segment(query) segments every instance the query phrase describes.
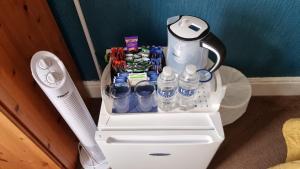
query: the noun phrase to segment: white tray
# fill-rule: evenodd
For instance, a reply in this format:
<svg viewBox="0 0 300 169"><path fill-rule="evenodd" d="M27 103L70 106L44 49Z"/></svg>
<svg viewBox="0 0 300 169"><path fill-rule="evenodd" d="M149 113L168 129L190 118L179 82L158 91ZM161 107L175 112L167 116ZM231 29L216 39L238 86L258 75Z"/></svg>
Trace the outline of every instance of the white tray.
<svg viewBox="0 0 300 169"><path fill-rule="evenodd" d="M222 86L222 83L220 75L218 71L215 71L212 79L210 82L204 83L199 85L198 94L197 106L193 109L189 110L189 112L215 112L219 110L220 104L224 96L225 90ZM110 60L108 64L106 67L103 72L101 80L101 94L104 105L100 105L105 107L105 108L108 113L117 114L135 114L133 113L112 113L112 100L109 96L105 94L105 90L106 86L111 84L111 62ZM172 112L185 112L185 111L178 109L174 109L176 110L172 110ZM161 113L165 112L159 109L158 108L158 112L152 112L155 113ZM145 112L148 113L152 113L150 112ZM138 114L140 114L139 111Z"/></svg>

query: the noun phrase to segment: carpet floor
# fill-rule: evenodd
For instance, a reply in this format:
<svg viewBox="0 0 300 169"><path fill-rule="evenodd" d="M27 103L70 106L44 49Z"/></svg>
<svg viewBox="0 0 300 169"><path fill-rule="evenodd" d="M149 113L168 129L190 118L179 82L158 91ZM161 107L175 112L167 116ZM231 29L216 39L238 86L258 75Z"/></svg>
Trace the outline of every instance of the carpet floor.
<svg viewBox="0 0 300 169"><path fill-rule="evenodd" d="M242 117L232 124L224 127L225 136L225 140L216 154L209 167L209 169L264 169L275 165L284 162L286 157L286 145L281 131L284 122L291 118L300 118L300 96L290 96L282 97L284 96L273 97L252 97L246 112Z"/></svg>

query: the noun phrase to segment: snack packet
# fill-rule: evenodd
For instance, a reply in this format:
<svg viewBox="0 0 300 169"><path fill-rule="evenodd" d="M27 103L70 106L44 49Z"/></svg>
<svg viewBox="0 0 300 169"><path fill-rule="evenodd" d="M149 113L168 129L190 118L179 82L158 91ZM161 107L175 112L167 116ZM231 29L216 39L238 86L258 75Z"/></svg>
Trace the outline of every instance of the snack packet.
<svg viewBox="0 0 300 169"><path fill-rule="evenodd" d="M138 36L127 36L129 37L125 37L125 41L128 53L129 52L134 51L138 51Z"/></svg>

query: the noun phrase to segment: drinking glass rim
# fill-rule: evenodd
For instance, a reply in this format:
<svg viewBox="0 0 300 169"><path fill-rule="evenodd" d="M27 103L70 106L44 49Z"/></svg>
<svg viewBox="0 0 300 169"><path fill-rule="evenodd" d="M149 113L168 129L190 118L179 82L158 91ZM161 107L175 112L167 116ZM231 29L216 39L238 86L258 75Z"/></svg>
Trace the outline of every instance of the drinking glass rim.
<svg viewBox="0 0 300 169"><path fill-rule="evenodd" d="M134 93L139 96L142 97L148 97L152 95L154 92L155 94L156 89L155 85L152 83L150 82L152 81L147 80L143 80L139 82L138 82L134 88ZM149 95L145 96L141 95L137 92L137 88L139 84L144 83L145 83L145 82L149 84L147 85L153 86L154 89L153 92L152 91Z"/></svg>
<svg viewBox="0 0 300 169"><path fill-rule="evenodd" d="M119 99L124 98L129 96L131 92L130 86L127 82L127 86L123 86L128 88L128 91L123 94L125 95L119 96L115 96L115 95L111 93L111 97L114 99ZM114 83L113 85L115 85Z"/></svg>

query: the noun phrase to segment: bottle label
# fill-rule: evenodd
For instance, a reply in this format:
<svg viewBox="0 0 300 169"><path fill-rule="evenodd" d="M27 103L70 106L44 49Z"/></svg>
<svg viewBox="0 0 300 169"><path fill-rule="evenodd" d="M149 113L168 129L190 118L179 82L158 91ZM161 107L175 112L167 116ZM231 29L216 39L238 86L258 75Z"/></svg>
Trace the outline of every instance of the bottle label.
<svg viewBox="0 0 300 169"><path fill-rule="evenodd" d="M193 96L195 93L196 89L185 89L181 87L179 87L179 90L178 90L181 95L186 96Z"/></svg>
<svg viewBox="0 0 300 169"><path fill-rule="evenodd" d="M176 89L167 89L161 90L163 89L158 88L157 92L159 96L161 96L165 98L169 98L175 95L176 91Z"/></svg>

